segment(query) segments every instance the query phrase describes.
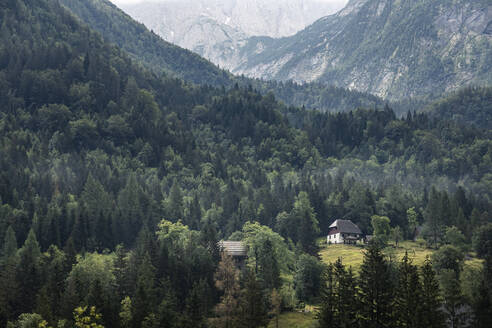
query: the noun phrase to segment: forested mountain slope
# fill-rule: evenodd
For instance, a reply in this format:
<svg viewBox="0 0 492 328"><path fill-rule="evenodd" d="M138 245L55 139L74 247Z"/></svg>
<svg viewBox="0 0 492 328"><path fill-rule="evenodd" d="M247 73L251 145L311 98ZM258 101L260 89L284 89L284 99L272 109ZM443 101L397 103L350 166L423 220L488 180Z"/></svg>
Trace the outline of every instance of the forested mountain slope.
<svg viewBox="0 0 492 328"><path fill-rule="evenodd" d="M12 327L35 326L70 327L82 316L103 323L104 327L204 327L211 318L220 318L215 309L223 293L216 283L219 266L217 240L231 237L261 244L261 258L250 252L250 258L260 263L257 280L254 275L240 295L250 290L260 301L243 296L241 307L265 303L259 280L269 292L278 287L286 298L308 303L317 291L303 293L302 284L291 285L298 262L316 263L317 242L334 218L350 218L365 232L372 233L371 218L374 214L391 216L391 224L411 233L406 212L412 207L419 224L435 217L439 228L456 225L469 240L473 232L469 227L489 222L492 211L492 144L489 131L430 118L425 114L411 114L399 120L390 108L331 114L285 107L271 95L262 96L250 88L233 87L229 90L191 84L145 70L120 49L104 41L100 35L83 25L56 0L9 0L0 4L0 232L0 326ZM267 313L257 315L266 321ZM95 306L94 315L87 306ZM272 262L276 267L264 269Z"/></svg>
<svg viewBox="0 0 492 328"><path fill-rule="evenodd" d="M492 130L492 87L478 88L474 88L468 88L461 90L435 102L426 107L424 111L429 113L430 115L443 120L452 120L466 124L472 124L483 129Z"/></svg>
<svg viewBox="0 0 492 328"><path fill-rule="evenodd" d="M163 70L175 76L181 77L187 81L202 84L207 84L229 88L238 83L243 86L251 86L264 94L271 92L288 105L298 106L325 111L345 111L364 107L373 108L384 104L383 100L371 95L328 86L317 83L301 85L290 82L284 83L255 80L243 77L233 77L202 58L185 50L166 42L129 17L122 11L106 0L62 0L60 1L85 23L99 32L106 40L115 44L128 53L136 60L148 68L158 72Z"/></svg>
<svg viewBox="0 0 492 328"><path fill-rule="evenodd" d="M371 93L387 99L395 100L431 94L439 95L472 84L486 85L492 82L492 4L487 0L434 0L412 1L382 0L351 0L346 7L338 13L321 19L292 37L276 39L266 38L252 38L240 49L236 66L231 72L268 79L306 81L317 81Z"/></svg>
<svg viewBox="0 0 492 328"><path fill-rule="evenodd" d="M157 35L150 31L143 25L138 23L110 2L105 0L60 0L62 4L68 8L83 21L101 34L106 40L115 44L121 49L125 51L148 68L157 72L164 71L172 75L194 83L216 85L231 85L231 77L229 73L220 69L211 63L194 53L167 42Z"/></svg>

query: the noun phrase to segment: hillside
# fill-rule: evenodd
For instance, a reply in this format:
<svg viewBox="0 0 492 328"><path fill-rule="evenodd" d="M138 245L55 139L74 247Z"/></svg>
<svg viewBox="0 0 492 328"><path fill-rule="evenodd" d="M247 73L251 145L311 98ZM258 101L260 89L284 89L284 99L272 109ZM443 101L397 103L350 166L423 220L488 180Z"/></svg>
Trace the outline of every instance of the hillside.
<svg viewBox="0 0 492 328"><path fill-rule="evenodd" d="M165 41L161 37L150 31L143 25L138 23L110 2L106 0L61 0L60 2L93 29L97 31L106 39L119 47L148 68L158 72L164 71L171 75L181 78L187 81L201 84L205 83L218 86L225 85L231 85L231 75L196 54Z"/></svg>
<svg viewBox="0 0 492 328"><path fill-rule="evenodd" d="M351 0L345 8L336 14L322 18L294 36L277 39L258 37L249 39L236 55L233 73L268 79L306 81L316 81L371 93L390 100L396 100L433 94L438 95L472 84L487 84L491 82L492 44L492 6L489 1L450 0L442 1Z"/></svg>
<svg viewBox="0 0 492 328"><path fill-rule="evenodd" d="M198 85L149 70L83 23L56 0L11 0L0 2L0 282L0 327L104 327L108 328L205 327L231 322L255 322L254 327L267 326L275 289L278 312L320 299L323 266L317 258L319 237L325 235L334 218L352 219L365 234L377 231L371 220L375 216L411 238L413 224L422 224L437 228L423 235L429 243L441 243L451 235L461 244L477 238L481 257L486 250L492 204L491 172L492 140L490 131L452 122L433 119L423 112L398 119L392 109L362 109L341 113L324 113L285 106L271 94L261 95L251 87L215 88L209 85ZM243 273L236 272L234 262L217 247L220 239L240 240L248 246L248 259ZM286 314L282 319L292 322L312 317ZM465 281L483 283L480 271ZM392 276L386 275L384 281L376 274L371 282L382 281L386 287ZM388 275L390 268L383 258L378 266ZM220 309L236 308L232 317ZM442 305L436 295L436 308ZM224 287L228 278L232 287Z"/></svg>
<svg viewBox="0 0 492 328"><path fill-rule="evenodd" d="M288 105L333 112L352 110L356 108L370 108L381 107L385 104L383 100L371 95L328 86L317 83L303 85L291 83L281 83L233 76L221 70L206 60L191 52L168 43L131 18L107 0L61 0L62 4L68 8L86 24L96 30L108 41L115 44L129 54L135 60L158 73L163 70L174 76L180 77L189 82L219 86L231 87L236 83L245 87L250 86L264 94L271 92L279 99Z"/></svg>
<svg viewBox="0 0 492 328"><path fill-rule="evenodd" d="M465 124L472 124L482 129L492 130L492 120L491 116L492 110L492 88L488 87L489 88L467 88L454 93L444 98L434 102L423 110L432 116L444 120L453 120Z"/></svg>

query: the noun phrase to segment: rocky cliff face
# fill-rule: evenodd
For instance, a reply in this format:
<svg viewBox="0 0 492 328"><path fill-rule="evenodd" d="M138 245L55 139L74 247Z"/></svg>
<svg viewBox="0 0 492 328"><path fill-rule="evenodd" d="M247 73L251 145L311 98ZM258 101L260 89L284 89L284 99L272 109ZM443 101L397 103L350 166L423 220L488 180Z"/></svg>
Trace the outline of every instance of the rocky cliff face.
<svg viewBox="0 0 492 328"><path fill-rule="evenodd" d="M260 38L249 38L233 58L233 72L268 79L305 81L319 81L375 94L388 99L400 99L433 93L438 94L456 89L469 84L491 84L492 76L492 4L489 0L351 0L345 8L336 14L321 19L294 36L280 39Z"/></svg>
<svg viewBox="0 0 492 328"><path fill-rule="evenodd" d="M320 0L176 0L153 1L145 0L136 4L120 5L124 10L134 18L141 22L168 41L194 51L202 56L223 67L230 69L236 68L241 62L239 51L246 43L247 38L254 36L267 36L275 38L293 35L321 17L331 14L342 7L347 0L332 1Z"/></svg>

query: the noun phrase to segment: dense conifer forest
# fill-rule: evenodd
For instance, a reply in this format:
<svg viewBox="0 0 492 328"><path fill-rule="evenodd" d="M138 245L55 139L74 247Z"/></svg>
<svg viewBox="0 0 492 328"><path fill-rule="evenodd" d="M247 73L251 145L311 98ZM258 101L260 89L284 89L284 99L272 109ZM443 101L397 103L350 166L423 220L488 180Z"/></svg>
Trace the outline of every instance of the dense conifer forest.
<svg viewBox="0 0 492 328"><path fill-rule="evenodd" d="M0 2L0 327L43 327L261 327L280 314L306 304L318 305L320 327L441 327L452 322L453 327L489 327L492 299L492 146L490 124L482 124L490 115L489 89L461 91L484 96L473 98L474 106L453 105L453 97L429 112L410 112L400 119L388 105L331 114L287 106L257 85L236 84L228 88L185 82L171 75L145 69L117 46L109 43L54 0L9 0ZM330 224L337 218L351 219L366 234L375 235L373 244L367 248L360 272L354 272L339 262L328 265L319 260L319 237L325 237ZM381 252L390 239L418 239L436 251L423 267L415 267L407 256L401 261L389 261ZM240 272L217 244L221 239L238 240L249 246L247 265ZM478 267L465 267L462 262L471 254L483 260ZM445 107L451 107L474 124L455 119ZM480 115L467 111L481 107Z"/></svg>

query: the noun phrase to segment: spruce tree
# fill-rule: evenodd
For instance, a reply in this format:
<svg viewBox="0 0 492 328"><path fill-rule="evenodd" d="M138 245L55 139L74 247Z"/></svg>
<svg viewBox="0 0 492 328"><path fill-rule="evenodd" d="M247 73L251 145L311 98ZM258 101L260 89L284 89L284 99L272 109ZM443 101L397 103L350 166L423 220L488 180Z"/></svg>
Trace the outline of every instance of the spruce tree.
<svg viewBox="0 0 492 328"><path fill-rule="evenodd" d="M437 247L437 243L441 238L443 226L442 214L442 210L441 206L442 204L440 195L438 191L433 187L432 187L426 209L424 214L426 225L429 230L431 239L435 247Z"/></svg>
<svg viewBox="0 0 492 328"><path fill-rule="evenodd" d="M392 316L392 312L394 289L389 266L384 257L381 250L378 246L373 244L365 251L362 265L360 270L359 283L360 317L360 322L363 327L372 328L393 327Z"/></svg>
<svg viewBox="0 0 492 328"><path fill-rule="evenodd" d="M209 217L207 218L203 224L200 233L200 243L211 255L215 265L219 262L220 258L220 247L218 243L219 242L218 238L218 234L216 226Z"/></svg>
<svg viewBox="0 0 492 328"><path fill-rule="evenodd" d="M133 302L134 324L138 326L142 323L146 316L151 313L156 300L155 289L155 269L152 264L148 252L144 257L138 269L138 275L135 293L134 297L132 299Z"/></svg>
<svg viewBox="0 0 492 328"><path fill-rule="evenodd" d="M169 195L166 201L165 206L166 215L167 219L173 222L177 222L179 220L183 220L184 207L183 204L183 197L181 189L177 180L174 180L173 184L170 190Z"/></svg>
<svg viewBox="0 0 492 328"><path fill-rule="evenodd" d="M19 313L18 309L20 298L20 293L19 284L16 278L16 269L18 264L17 247L17 243L15 239L15 234L12 228L10 227L6 230L6 235L4 241L2 258L0 262L0 326L5 326L8 320L14 319Z"/></svg>
<svg viewBox="0 0 492 328"><path fill-rule="evenodd" d="M200 202L198 197L198 193L195 193L191 202L189 206L189 211L188 218L185 222L185 224L189 226L191 230L197 230L200 228L200 224L202 217L202 211Z"/></svg>
<svg viewBox="0 0 492 328"><path fill-rule="evenodd" d="M412 264L407 252L401 262L398 269L398 284L395 291L394 310L394 315L396 327L407 328L418 328L422 327L421 303L422 299L422 287L419 279L418 268Z"/></svg>
<svg viewBox="0 0 492 328"><path fill-rule="evenodd" d="M330 264L323 274L323 285L321 295L321 311L318 313L319 327L347 328L357 326L357 309L359 309L359 305L357 297L357 286L355 277L350 267L347 271L340 258L334 264Z"/></svg>
<svg viewBox="0 0 492 328"><path fill-rule="evenodd" d="M443 304L449 327L455 328L462 327L466 321L465 314L463 310L464 302L464 298L462 294L461 289L460 282L456 275L454 271L450 269L445 269L441 271L439 276L440 284L442 288Z"/></svg>
<svg viewBox="0 0 492 328"><path fill-rule="evenodd" d="M317 315L318 322L319 328L325 328L332 327L336 313L335 306L335 292L334 271L333 264L331 264L323 271L323 280L321 292L321 301L320 310Z"/></svg>
<svg viewBox="0 0 492 328"><path fill-rule="evenodd" d="M276 253L271 240L267 239L261 244L260 249L257 256L258 272L259 277L263 282L265 288L272 290L280 287L280 271Z"/></svg>
<svg viewBox="0 0 492 328"><path fill-rule="evenodd" d="M19 251L19 259L17 267L17 279L21 292L20 304L19 311L22 313L28 313L32 311L36 300L36 294L40 287L40 279L41 275L39 264L41 253L34 231L31 229L23 246Z"/></svg>
<svg viewBox="0 0 492 328"><path fill-rule="evenodd" d="M250 328L265 327L268 323L268 306L267 299L259 282L253 270L246 270L244 280L244 288L241 293L240 304L240 314L239 327Z"/></svg>
<svg viewBox="0 0 492 328"><path fill-rule="evenodd" d="M208 312L211 301L211 291L205 279L200 279L200 281L193 284L193 286L186 300L185 305L184 322L183 327L196 328L206 327L205 320L206 316Z"/></svg>
<svg viewBox="0 0 492 328"><path fill-rule="evenodd" d="M17 241L16 237L15 232L12 227L13 226L9 226L6 231L5 233L4 242L1 254L0 255L0 265L3 264L1 260L5 261L16 253L18 249Z"/></svg>
<svg viewBox="0 0 492 328"><path fill-rule="evenodd" d="M290 215L293 222L295 222L294 231L290 231L288 235L295 236L293 240L300 243L303 251L313 255L317 253L318 248L316 244L316 239L319 233L320 232L316 215L306 192L300 192L296 198L292 212Z"/></svg>
<svg viewBox="0 0 492 328"><path fill-rule="evenodd" d="M439 328L445 327L444 315L441 309L442 305L440 294L440 290L435 271L434 270L431 262L428 257L421 270L422 282L422 294L421 307L422 327Z"/></svg>
<svg viewBox="0 0 492 328"><path fill-rule="evenodd" d="M334 269L337 282L336 294L336 312L335 325L338 321L338 327L345 328L350 328L357 324L356 309L360 307L356 296L357 292L356 280L351 268L347 270L339 259L335 264Z"/></svg>

